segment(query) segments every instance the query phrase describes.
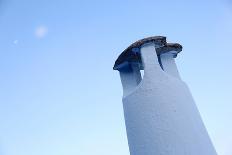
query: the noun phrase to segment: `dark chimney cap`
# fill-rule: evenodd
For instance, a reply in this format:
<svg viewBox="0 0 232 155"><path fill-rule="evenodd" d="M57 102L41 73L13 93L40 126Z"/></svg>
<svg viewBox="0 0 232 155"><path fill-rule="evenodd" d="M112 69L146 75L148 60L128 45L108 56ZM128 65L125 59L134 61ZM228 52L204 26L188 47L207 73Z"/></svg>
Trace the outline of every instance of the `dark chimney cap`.
<svg viewBox="0 0 232 155"><path fill-rule="evenodd" d="M167 43L166 41L166 37L162 36L152 36L154 37L150 37L142 39L137 41L132 44L121 53L115 62L113 69L115 70L119 70L127 65L131 63L141 63L141 59L140 50L141 46L148 43L154 43L156 48L156 52L159 57L162 53L172 52L174 58L176 57L178 53L182 51L182 47L180 44L176 43Z"/></svg>

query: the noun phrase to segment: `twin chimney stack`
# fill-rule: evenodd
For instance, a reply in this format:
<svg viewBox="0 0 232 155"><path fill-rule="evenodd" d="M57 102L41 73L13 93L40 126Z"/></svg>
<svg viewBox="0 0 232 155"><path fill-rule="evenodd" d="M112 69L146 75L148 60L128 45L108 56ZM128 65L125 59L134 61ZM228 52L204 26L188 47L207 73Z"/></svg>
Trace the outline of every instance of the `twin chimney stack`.
<svg viewBox="0 0 232 155"><path fill-rule="evenodd" d="M140 40L134 43L122 52L116 61L113 69L119 71L122 85L123 87L123 104L126 127L129 147L131 155L217 155L203 123L198 110L195 104L191 94L187 86L181 79L174 59L182 49L182 45L175 43L166 43L166 37L160 36L156 36ZM144 76L141 75L141 70L144 70Z"/></svg>

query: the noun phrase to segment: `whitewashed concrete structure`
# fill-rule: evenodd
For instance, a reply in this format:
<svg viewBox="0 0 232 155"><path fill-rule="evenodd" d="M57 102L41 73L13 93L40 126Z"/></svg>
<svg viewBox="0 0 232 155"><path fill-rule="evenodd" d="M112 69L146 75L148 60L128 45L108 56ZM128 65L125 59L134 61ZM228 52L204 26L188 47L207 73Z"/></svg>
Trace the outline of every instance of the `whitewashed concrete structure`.
<svg viewBox="0 0 232 155"><path fill-rule="evenodd" d="M119 56L114 65L114 69L119 71L123 88L123 103L125 120L130 153L132 155L216 155L216 152L212 144L190 92L186 84L180 78L174 59L182 49L181 44L174 44L166 43L166 37L158 36L143 39L136 42L130 46ZM142 78L141 75L140 70L144 70L144 75Z"/></svg>

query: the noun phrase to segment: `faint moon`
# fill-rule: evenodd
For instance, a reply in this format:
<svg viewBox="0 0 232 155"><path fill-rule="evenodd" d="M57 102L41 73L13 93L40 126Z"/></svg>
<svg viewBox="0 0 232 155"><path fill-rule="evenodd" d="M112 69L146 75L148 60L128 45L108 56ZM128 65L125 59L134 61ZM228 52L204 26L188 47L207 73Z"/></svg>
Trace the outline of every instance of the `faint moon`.
<svg viewBox="0 0 232 155"><path fill-rule="evenodd" d="M35 36L40 39L45 37L46 36L48 32L48 28L45 26L38 26L35 30Z"/></svg>
<svg viewBox="0 0 232 155"><path fill-rule="evenodd" d="M14 40L13 42L16 46L18 44L18 40Z"/></svg>

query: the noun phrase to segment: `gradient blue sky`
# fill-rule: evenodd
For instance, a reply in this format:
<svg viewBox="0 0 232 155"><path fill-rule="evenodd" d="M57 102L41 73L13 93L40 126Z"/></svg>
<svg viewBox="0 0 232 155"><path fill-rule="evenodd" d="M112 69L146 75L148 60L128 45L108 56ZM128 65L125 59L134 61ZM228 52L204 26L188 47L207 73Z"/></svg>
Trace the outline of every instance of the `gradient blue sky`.
<svg viewBox="0 0 232 155"><path fill-rule="evenodd" d="M231 61L232 53L231 49L232 43L232 4L228 1L218 0L170 1L140 0L102 0L94 1L87 0L83 1L77 0L0 0L0 155L129 155L121 100L122 92L120 80L117 72L112 70L113 64L120 52L133 42L144 37L155 35L162 35L167 36L168 41L181 43L184 47L182 52L176 60L182 78L189 85L198 107L212 140L219 155L232 155L232 82Z"/></svg>

